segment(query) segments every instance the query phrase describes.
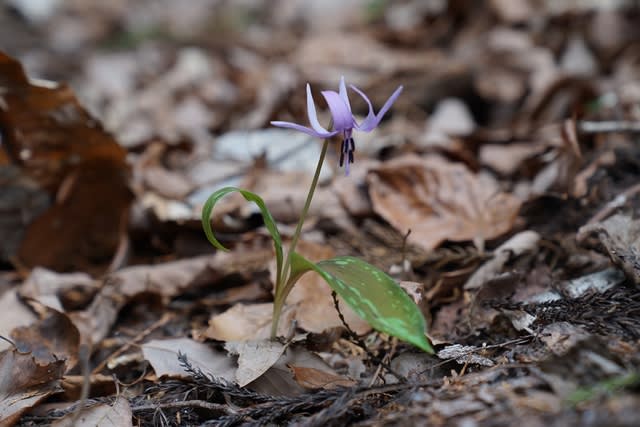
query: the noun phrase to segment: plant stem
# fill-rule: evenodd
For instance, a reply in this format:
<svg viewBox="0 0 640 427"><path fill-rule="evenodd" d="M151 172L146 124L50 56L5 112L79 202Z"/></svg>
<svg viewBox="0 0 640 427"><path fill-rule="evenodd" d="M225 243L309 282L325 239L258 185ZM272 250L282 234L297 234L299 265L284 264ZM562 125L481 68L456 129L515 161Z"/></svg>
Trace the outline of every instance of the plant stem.
<svg viewBox="0 0 640 427"><path fill-rule="evenodd" d="M311 204L312 199L316 188L329 144L329 139L325 139L320 154L313 179L303 208L296 228L292 238L282 272L282 276L276 279L275 295L274 300L274 307L271 332L271 338L274 339L276 337L279 318L287 295L281 295L285 289L289 277L291 260L291 254L295 249L299 240L303 224Z"/></svg>

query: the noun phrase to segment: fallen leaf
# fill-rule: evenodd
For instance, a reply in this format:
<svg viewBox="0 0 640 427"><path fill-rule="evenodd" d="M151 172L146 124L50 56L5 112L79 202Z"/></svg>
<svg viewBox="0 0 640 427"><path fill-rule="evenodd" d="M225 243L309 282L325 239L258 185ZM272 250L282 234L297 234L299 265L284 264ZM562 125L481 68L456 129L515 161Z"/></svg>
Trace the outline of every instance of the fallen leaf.
<svg viewBox="0 0 640 427"><path fill-rule="evenodd" d="M414 155L407 155L392 160L381 166L370 171L368 177L369 191L375 211L401 233L405 233L410 229L409 242L427 250L432 250L446 240L458 241L471 240L480 248L484 248L484 241L498 237L510 231L517 217L521 203L518 199L511 195L500 191L497 182L485 175L475 175L461 164L448 162L438 157L421 158Z"/></svg>
<svg viewBox="0 0 640 427"><path fill-rule="evenodd" d="M435 110L429 120L426 134L423 138L426 143L438 143L445 144L453 137L466 136L473 132L476 126L473 118L466 104L460 100L455 98L448 98L439 102L435 108Z"/></svg>
<svg viewBox="0 0 640 427"><path fill-rule="evenodd" d="M349 387L353 386L357 383L353 380L344 376L332 374L322 370L300 366L289 365L296 381L300 385L306 389L314 390L317 389L330 389L338 387Z"/></svg>
<svg viewBox="0 0 640 427"><path fill-rule="evenodd" d="M577 235L577 240L585 245L587 238L591 235L595 235L614 264L621 268L627 277L637 284L640 284L640 221L636 220L625 214L617 214L601 222L586 225L580 228Z"/></svg>
<svg viewBox="0 0 640 427"><path fill-rule="evenodd" d="M255 304L246 305L241 303L235 305L221 314L212 316L209 322L209 327L203 334L208 338L223 341L244 341L264 339L270 336L271 325L273 310L273 303ZM287 336L292 321L295 315L296 309L291 306L285 306L282 313L278 328L278 336Z"/></svg>
<svg viewBox="0 0 640 427"><path fill-rule="evenodd" d="M240 186L260 195L268 207L276 221L284 223L295 223L305 203L312 177L308 172L289 172L285 173L264 171L249 185ZM315 217L340 219L344 214L344 210L336 194L329 188L320 187L316 191L308 214ZM257 206L243 202L240 208L245 218L257 211Z"/></svg>
<svg viewBox="0 0 640 427"><path fill-rule="evenodd" d="M41 319L28 326L17 327L10 334L18 350L23 353L30 353L41 364L57 361L64 361L67 369L72 368L77 362L80 338L79 332L67 315L33 300L27 300L27 302Z"/></svg>
<svg viewBox="0 0 640 427"><path fill-rule="evenodd" d="M249 387L259 392L271 395L284 396L294 396L303 394L307 391L295 380L290 366L302 367L324 372L330 375L337 376L338 374L317 355L305 349L303 346L294 343L289 345L279 359L265 372L255 380L249 384Z"/></svg>
<svg viewBox="0 0 640 427"><path fill-rule="evenodd" d="M359 218L365 218L373 215L373 210L371 202L366 189L366 176L370 168L378 167L381 162L365 159L363 160L358 160L358 167L352 169L349 176L339 175L331 182L332 191L336 193L344 207L351 216Z"/></svg>
<svg viewBox="0 0 640 427"><path fill-rule="evenodd" d="M109 396L117 393L117 384L112 375L96 374L90 374L89 378L90 390L90 397L101 396ZM81 399L82 393L82 389L87 378L83 375L74 375L66 374L63 379L61 385L64 391L62 395L64 401L72 401Z"/></svg>
<svg viewBox="0 0 640 427"><path fill-rule="evenodd" d="M0 187L2 191L0 195L0 234L2 238L0 242L0 261L10 261L10 257L15 256L23 239L25 230L32 221L43 213L50 205L49 197L46 191L39 186L35 180L22 174L18 167L8 164L9 159L3 160L4 152L0 144Z"/></svg>
<svg viewBox="0 0 640 427"><path fill-rule="evenodd" d="M3 351L0 355L0 426L9 426L14 424L20 417L22 413L31 408L48 396L55 392L60 391L60 382L65 370L65 362L61 360L43 364L39 364L33 355L21 353L14 349Z"/></svg>
<svg viewBox="0 0 640 427"><path fill-rule="evenodd" d="M437 352L437 356L441 359L455 359L456 362L460 364L468 364L466 363L477 364L483 366L493 366L495 363L490 359L479 354L481 349L473 346L465 346L458 344L454 344L448 346Z"/></svg>
<svg viewBox="0 0 640 427"><path fill-rule="evenodd" d="M542 144L536 144L529 142L520 142L522 143L499 144L485 144L480 147L479 158L481 163L489 167L498 173L507 176L513 175L521 171L523 162L528 159L543 153L547 147Z"/></svg>
<svg viewBox="0 0 640 427"><path fill-rule="evenodd" d="M492 279L502 272L504 265L511 259L519 256L526 252L534 253L537 252L540 235L533 231L525 231L517 234L504 243L493 252L493 257L480 267L473 274L467 281L464 286L466 290L481 288L483 284Z"/></svg>
<svg viewBox="0 0 640 427"><path fill-rule="evenodd" d="M191 287L196 287L211 283L222 276L225 261L230 259L227 253L208 255L153 265L143 265L124 268L108 276L108 280L117 283L117 290L126 296L132 296L144 292L155 292L165 297L170 298Z"/></svg>
<svg viewBox="0 0 640 427"><path fill-rule="evenodd" d="M38 318L21 299L18 294L17 289L10 289L0 296L0 313L2 313L2 320L0 323L0 335L7 337L10 335L11 331L18 327L25 327L34 323ZM0 339L0 351L10 348L12 344Z"/></svg>
<svg viewBox="0 0 640 427"><path fill-rule="evenodd" d="M21 296L30 298L59 311L65 311L64 307L77 308L83 308L91 299L95 295L99 288L99 281L95 280L88 274L79 272L73 273L60 273L40 267L35 267L20 288L20 292Z"/></svg>
<svg viewBox="0 0 640 427"><path fill-rule="evenodd" d="M540 338L556 356L561 356L569 352L572 347L579 343L579 342L589 338L589 334L581 327L567 322L556 322L546 326L540 334Z"/></svg>
<svg viewBox="0 0 640 427"><path fill-rule="evenodd" d="M105 277L100 290L95 296L88 307L81 311L74 311L69 315L81 334L83 343L97 343L107 335L115 321L120 310L135 296L145 292L156 293L167 300L185 290L214 283L223 277L229 266L234 253L219 252L212 256L204 256L153 265L144 265L125 268Z"/></svg>
<svg viewBox="0 0 640 427"><path fill-rule="evenodd" d="M128 168L125 159L126 152L84 109L67 86L48 82L29 80L19 62L0 52L0 85L4 88L2 96L3 107L0 111L0 126L3 132L2 149L7 151L9 159L21 169L21 173L35 181L55 199L55 203L27 227L17 253L20 261L28 266L45 266L57 270L105 271L119 243L121 231L125 228L131 195L127 186Z"/></svg>
<svg viewBox="0 0 640 427"><path fill-rule="evenodd" d="M55 421L50 425L53 427L128 427L133 426L132 419L132 411L129 403L127 399L123 397L118 397L112 405L99 403L90 407L81 409L79 414L74 411Z"/></svg>
<svg viewBox="0 0 640 427"><path fill-rule="evenodd" d="M147 187L164 197L171 199L181 200L194 190L195 188L194 184L189 181L189 179L176 172L174 172L160 166L153 166L147 168L143 171L145 183Z"/></svg>
<svg viewBox="0 0 640 427"><path fill-rule="evenodd" d="M278 342L267 339L257 341L227 342L224 348L231 354L238 355L238 367L235 373L235 379L239 386L244 387L258 378L262 375L277 362L286 350L286 346Z"/></svg>
<svg viewBox="0 0 640 427"><path fill-rule="evenodd" d="M208 345L186 338L177 338L173 339L152 340L141 345L144 358L149 361L157 376L186 377L190 375L181 364L178 357L179 353L184 354L191 366L217 378L222 378L228 381L234 381L235 367L234 361L226 355L215 351Z"/></svg>
<svg viewBox="0 0 640 427"><path fill-rule="evenodd" d="M406 352L400 354L392 360L390 365L394 372L412 381L418 382L426 380L429 376L433 376L434 371L441 361L434 355L423 352L417 353ZM387 381L393 380L391 378ZM397 381L397 378L393 378Z"/></svg>

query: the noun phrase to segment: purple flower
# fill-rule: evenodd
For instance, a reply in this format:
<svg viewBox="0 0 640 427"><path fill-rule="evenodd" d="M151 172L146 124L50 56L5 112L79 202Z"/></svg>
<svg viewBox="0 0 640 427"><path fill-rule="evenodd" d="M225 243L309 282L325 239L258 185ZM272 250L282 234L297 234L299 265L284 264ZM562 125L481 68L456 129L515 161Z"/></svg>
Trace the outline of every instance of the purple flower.
<svg viewBox="0 0 640 427"><path fill-rule="evenodd" d="M374 113L372 105L368 97L360 90L351 84L350 87L363 98L369 108L368 116L358 125L352 113L344 78L342 76L338 92L332 91L325 91L321 92L326 101L333 118L333 130L328 130L321 126L318 120L316 110L309 83L306 87L308 116L311 128L290 122L272 121L272 125L279 127L294 129L315 137L328 138L339 133L343 136L339 163L342 168L344 164L346 174L349 175L349 164L354 162L355 143L352 134L354 129L365 132L369 132L376 128L386 113L400 94L403 88L399 86L389 98L377 114ZM345 155L347 160L345 164Z"/></svg>

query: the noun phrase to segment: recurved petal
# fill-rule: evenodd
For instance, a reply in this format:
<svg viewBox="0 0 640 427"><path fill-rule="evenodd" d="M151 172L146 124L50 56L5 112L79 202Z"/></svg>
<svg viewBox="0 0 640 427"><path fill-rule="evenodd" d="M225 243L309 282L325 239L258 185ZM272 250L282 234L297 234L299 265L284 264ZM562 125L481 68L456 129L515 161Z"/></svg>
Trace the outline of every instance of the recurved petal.
<svg viewBox="0 0 640 427"><path fill-rule="evenodd" d="M339 94L341 98L342 98L350 112L351 112L350 102L349 102L346 85L345 84L344 76L342 76L341 79L339 87Z"/></svg>
<svg viewBox="0 0 640 427"><path fill-rule="evenodd" d="M349 86L360 95L364 100L367 104L369 109L368 114L361 124L356 124L357 129L369 132L377 126L378 122L374 113L372 104L368 97L359 89L353 85Z"/></svg>
<svg viewBox="0 0 640 427"><path fill-rule="evenodd" d="M328 132L330 131L319 132L314 129L309 128L301 125L289 122L279 121L270 121L271 125L278 127L292 129L305 133L314 137L323 138L327 138L332 136L338 133L338 131L334 131Z"/></svg>
<svg viewBox="0 0 640 427"><path fill-rule="evenodd" d="M369 107L369 114L365 119L357 128L362 131L368 132L372 130L377 127L379 123L398 97L403 90L403 86L399 86L394 92L388 99L378 113L376 114L373 113L373 109L370 101L362 91L355 87L356 86L351 85L351 88L355 90L367 103Z"/></svg>
<svg viewBox="0 0 640 427"><path fill-rule="evenodd" d="M327 133L328 130L321 126L318 120L315 106L314 101L311 90L310 86L307 82L306 90L307 94L307 106L308 116L310 123L312 127L316 132L321 133Z"/></svg>
<svg viewBox="0 0 640 427"><path fill-rule="evenodd" d="M354 127L354 122L352 114L349 107L338 93L334 91L323 91L322 93L328 105L333 118L333 130L343 131Z"/></svg>
<svg viewBox="0 0 640 427"><path fill-rule="evenodd" d="M378 118L378 122L380 121L393 104L399 96L403 89L403 86L399 86L394 92L388 99L380 110L377 114L376 117Z"/></svg>

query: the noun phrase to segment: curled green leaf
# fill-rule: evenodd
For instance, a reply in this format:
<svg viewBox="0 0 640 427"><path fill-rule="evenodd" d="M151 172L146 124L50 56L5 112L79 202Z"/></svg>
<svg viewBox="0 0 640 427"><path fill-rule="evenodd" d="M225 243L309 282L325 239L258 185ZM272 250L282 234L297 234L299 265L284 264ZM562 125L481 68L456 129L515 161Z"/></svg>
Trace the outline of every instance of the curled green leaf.
<svg viewBox="0 0 640 427"><path fill-rule="evenodd" d="M206 237L213 246L224 251L229 251L215 238L212 228L210 219L215 205L218 201L228 194L234 192L239 192L247 201L255 203L258 207L261 213L266 228L273 239L276 256L277 272L277 277L279 282L282 272L283 256L282 241L274 219L267 207L263 199L254 193L249 191L234 187L224 187L211 194L205 203L202 210L202 224Z"/></svg>

